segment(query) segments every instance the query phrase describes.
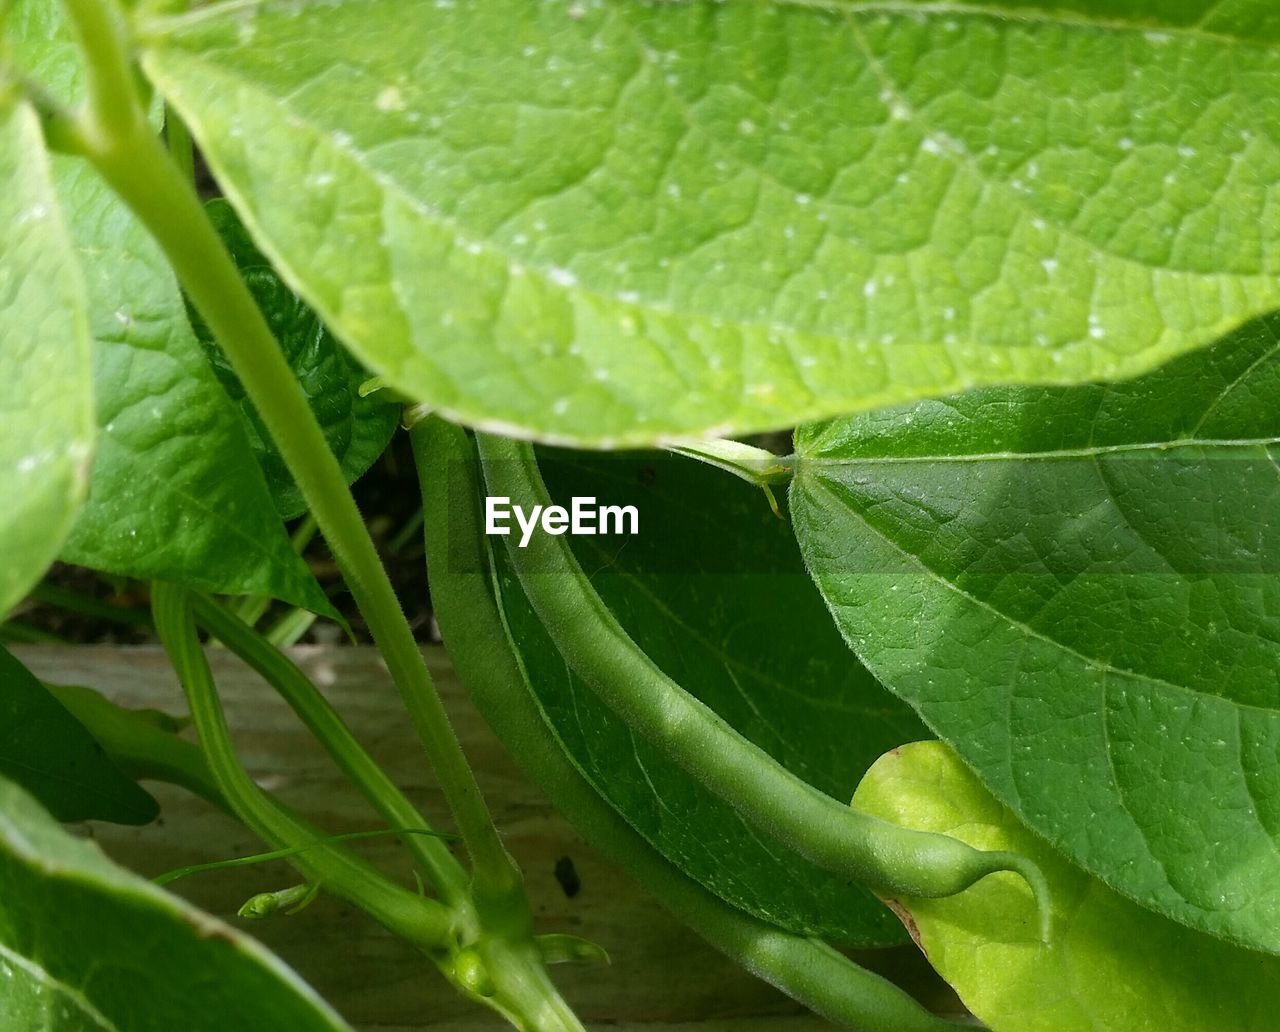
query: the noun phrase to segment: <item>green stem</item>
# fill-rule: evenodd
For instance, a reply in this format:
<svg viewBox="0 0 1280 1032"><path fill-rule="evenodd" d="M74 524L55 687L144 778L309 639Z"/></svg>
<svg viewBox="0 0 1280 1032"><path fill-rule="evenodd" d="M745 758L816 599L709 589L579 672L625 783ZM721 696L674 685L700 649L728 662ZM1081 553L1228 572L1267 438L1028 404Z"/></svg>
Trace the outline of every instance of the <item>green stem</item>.
<svg viewBox="0 0 1280 1032"><path fill-rule="evenodd" d="M279 859L287 859L302 853L325 845L383 838L406 834L405 829L379 829L367 831L341 833L310 842L257 854L183 866L152 878L153 883L162 886L193 875L247 866L255 866ZM420 831L416 834L435 834Z"/></svg>
<svg viewBox="0 0 1280 1032"><path fill-rule="evenodd" d="M308 512L299 522L291 534L290 539L291 545L295 552L300 555L304 552L316 534L318 527L314 516Z"/></svg>
<svg viewBox="0 0 1280 1032"><path fill-rule="evenodd" d="M763 488L786 483L791 479L794 468L794 456L778 456L766 450L732 440L683 438L666 443L668 450L706 463L731 473L756 486Z"/></svg>
<svg viewBox="0 0 1280 1032"><path fill-rule="evenodd" d="M84 128L85 155L152 233L243 384L323 533L412 718L472 860L476 888L497 897L523 896L519 872L501 842L394 591L337 462L310 407L253 298L192 189L149 128L131 78L126 46L107 0L64 0L89 69L91 123Z"/></svg>
<svg viewBox="0 0 1280 1032"><path fill-rule="evenodd" d="M853 810L790 773L663 673L627 634L594 589L563 537L534 533L526 547L509 546L510 559L527 597L565 660L627 725L657 746L751 822L824 869L854 878L883 894L932 898L956 894L991 873L1015 871L1030 883L1046 916L1049 898L1039 868L1025 856L1004 851L981 851L951 837L907 829ZM526 508L550 502L531 446L480 434L477 439L487 487L492 494L507 496Z"/></svg>
<svg viewBox="0 0 1280 1032"><path fill-rule="evenodd" d="M76 115L47 91L44 87L10 65L0 57L0 96L8 89L16 87L27 101L32 104L40 118L46 144L52 151L77 153L81 151L80 129ZM0 43L3 43L3 35L0 31Z"/></svg>
<svg viewBox="0 0 1280 1032"><path fill-rule="evenodd" d="M287 648L296 644L306 633L317 620L317 615L305 609L295 607L286 613L266 631L265 638L272 645L279 648Z"/></svg>
<svg viewBox="0 0 1280 1032"><path fill-rule="evenodd" d="M182 177L188 182L194 184L196 180L193 144L186 126L172 108L166 105L164 127L166 141L170 154Z"/></svg>
<svg viewBox="0 0 1280 1032"><path fill-rule="evenodd" d="M868 1032L954 1032L957 1027L930 1014L906 993L815 940L784 932L730 906L675 869L595 792L567 757L549 729L525 679L492 590L490 559L481 526L475 453L462 430L431 417L410 433L423 484L431 594L454 667L474 702L523 769L586 840L713 945L807 1007L843 1027ZM465 471L463 476L441 475L444 469ZM451 485L469 485L462 498Z"/></svg>
<svg viewBox="0 0 1280 1032"><path fill-rule="evenodd" d="M146 113L137 93L133 67L123 43L123 28L120 13L114 6L101 0L62 0L79 41L87 79L86 110L79 122L81 146L87 151L106 154L117 153L139 135L150 135Z"/></svg>
<svg viewBox="0 0 1280 1032"><path fill-rule="evenodd" d="M254 783L237 759L206 657L198 639L185 588L157 582L152 591L156 628L187 695L191 713L209 769L220 792L240 821L275 849L292 849L317 843L326 836L277 804ZM318 844L290 857L291 864L308 880L360 907L392 931L426 950L447 948L455 939L454 918L448 907L400 888L366 862L339 846Z"/></svg>
<svg viewBox="0 0 1280 1032"><path fill-rule="evenodd" d="M244 621L251 627L256 626L271 604L272 599L268 596L255 596L241 597L235 611L237 616Z"/></svg>
<svg viewBox="0 0 1280 1032"><path fill-rule="evenodd" d="M733 440L685 438L667 443L668 451L698 460L733 474L762 490L775 516L782 517L772 486L788 482L794 473L794 456L781 457L762 449Z"/></svg>
<svg viewBox="0 0 1280 1032"><path fill-rule="evenodd" d="M420 831L432 831L431 826L358 741L337 712L299 667L256 634L248 625L209 598L193 594L190 602L197 622L267 681L278 693L389 825ZM442 841L417 835L407 835L404 844L445 903L464 912L470 909L467 874Z"/></svg>
<svg viewBox="0 0 1280 1032"><path fill-rule="evenodd" d="M415 535L419 535L423 522L423 514L421 506L388 543L387 550L391 555L398 555Z"/></svg>

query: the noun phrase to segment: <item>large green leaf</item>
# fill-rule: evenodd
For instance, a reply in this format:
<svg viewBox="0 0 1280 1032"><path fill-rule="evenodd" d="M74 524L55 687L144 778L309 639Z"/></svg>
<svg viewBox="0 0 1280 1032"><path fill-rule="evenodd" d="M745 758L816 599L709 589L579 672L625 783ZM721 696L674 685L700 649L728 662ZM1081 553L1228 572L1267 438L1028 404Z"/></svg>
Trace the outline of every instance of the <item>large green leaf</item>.
<svg viewBox="0 0 1280 1032"><path fill-rule="evenodd" d="M177 581L215 592L270 595L322 612L332 612L323 593L289 543L238 414L212 371L189 325L177 283L167 263L146 231L83 160L60 156L54 160L54 179L88 288L90 328L94 339L93 378L100 432L88 500L60 556L68 561L118 574ZM54 4L27 0L8 15L18 63L52 92L69 99L79 94L79 61Z"/></svg>
<svg viewBox="0 0 1280 1032"><path fill-rule="evenodd" d="M145 70L188 121L223 186L272 260L361 359L407 393L470 425L594 446L650 442L679 433L749 431L997 382L1075 382L1138 373L1280 304L1280 239L1269 233L1280 191L1280 29L1270 0L1052 3L687 2L358 0L345 2L223 4L146 26Z"/></svg>
<svg viewBox="0 0 1280 1032"><path fill-rule="evenodd" d="M400 406L386 399L384 391L361 397L360 388L370 377L320 322L316 314L292 293L248 235L234 211L225 200L215 199L206 204L206 212L217 228L258 303L306 395L349 483L361 476L383 452L399 424ZM224 388L241 409L254 450L281 515L288 519L304 513L308 506L228 360L199 316L192 310L193 324Z"/></svg>
<svg viewBox="0 0 1280 1032"><path fill-rule="evenodd" d="M109 862L94 845L68 836L27 794L0 778L0 1010L6 1028L28 1032L226 1032L351 1032L347 1025L278 960L251 939Z"/></svg>
<svg viewBox="0 0 1280 1032"><path fill-rule="evenodd" d="M0 495L6 499L0 518L0 619L22 597L52 561L70 529L85 493L94 434L89 338L84 287L55 193L38 118L32 110L6 93L9 88L0 77Z"/></svg>
<svg viewBox="0 0 1280 1032"><path fill-rule="evenodd" d="M791 498L801 550L844 635L858 656L961 754L1002 802L1087 869L1132 899L1200 929L1280 953L1280 465L1280 318L1269 317L1139 380L1107 387L991 389L804 429L797 437L799 460Z"/></svg>
<svg viewBox="0 0 1280 1032"><path fill-rule="evenodd" d="M0 646L0 774L26 789L61 821L99 819L128 824L143 824L155 818L159 808L154 799L120 771L93 737L35 676L5 649Z"/></svg>
<svg viewBox="0 0 1280 1032"><path fill-rule="evenodd" d="M952 835L980 848L1017 851L1037 861L1049 884L1054 924L1052 946L1039 941L1037 908L1025 886L1005 874L987 879L958 896L934 900L896 900L931 963L993 1032L1202 1032L1209 1029L1261 1032L1272 1029L1280 1006L1280 962L1187 929L1139 907L1064 861L1024 828L940 742L920 742L887 754L872 767L854 795L855 808L907 827Z"/></svg>
<svg viewBox="0 0 1280 1032"><path fill-rule="evenodd" d="M574 550L602 598L633 638L663 670L789 769L838 799L846 799L871 762L887 748L919 736L921 728L908 708L886 693L848 653L805 573L789 526L772 513L760 491L691 460L650 454L622 458L542 452L542 467L553 498L566 505L572 496L598 496L602 504L636 506L641 517L638 536L574 537ZM531 690L569 757L604 798L671 863L730 903L784 928L864 945L899 941L902 931L868 892L815 866L761 833L655 747L635 735L566 665L526 600L502 547L495 549L499 599Z"/></svg>
<svg viewBox="0 0 1280 1032"><path fill-rule="evenodd" d="M59 168L58 191L76 215L70 226L89 278L95 348L94 377L102 433L88 501L61 556L71 562L127 576L177 581L216 593L268 595L327 614L333 610L308 568L292 548L239 415L219 383L189 325L175 279L151 239L88 167L64 159Z"/></svg>

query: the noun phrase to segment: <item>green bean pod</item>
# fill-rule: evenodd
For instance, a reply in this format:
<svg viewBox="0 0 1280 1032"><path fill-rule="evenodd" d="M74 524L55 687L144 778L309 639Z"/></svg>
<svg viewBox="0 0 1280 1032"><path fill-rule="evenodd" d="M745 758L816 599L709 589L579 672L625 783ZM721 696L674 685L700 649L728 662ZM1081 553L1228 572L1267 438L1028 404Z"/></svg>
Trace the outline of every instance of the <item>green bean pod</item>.
<svg viewBox="0 0 1280 1032"><path fill-rule="evenodd" d="M822 942L781 930L734 908L673 867L597 794L561 750L525 680L493 591L491 561L479 514L480 476L474 448L463 431L432 416L415 427L410 434L422 483L430 585L433 604L454 668L472 699L526 773L591 844L711 944L750 971L840 1027L870 1032L946 1032L958 1027L934 1015L891 982L859 966Z"/></svg>
<svg viewBox="0 0 1280 1032"><path fill-rule="evenodd" d="M628 635L594 589L563 537L535 532L522 548L509 541L508 554L526 595L559 651L577 674L624 721L752 823L826 870L854 878L881 895L933 898L957 894L988 875L1010 870L1025 879L1037 897L1046 938L1049 910L1047 889L1038 866L1022 855L1003 851L982 851L951 837L903 828L851 809L790 773L668 677ZM477 440L487 490L527 509L550 502L530 445L482 434Z"/></svg>

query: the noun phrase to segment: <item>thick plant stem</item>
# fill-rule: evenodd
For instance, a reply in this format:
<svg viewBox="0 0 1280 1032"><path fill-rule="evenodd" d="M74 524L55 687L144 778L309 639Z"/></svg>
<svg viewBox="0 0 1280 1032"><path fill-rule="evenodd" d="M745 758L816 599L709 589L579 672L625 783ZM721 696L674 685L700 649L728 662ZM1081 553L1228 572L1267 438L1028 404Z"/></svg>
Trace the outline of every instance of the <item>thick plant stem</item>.
<svg viewBox="0 0 1280 1032"><path fill-rule="evenodd" d="M1035 892L1044 917L1048 912L1048 894L1040 870L1030 859L1011 852L978 850L951 837L906 829L852 810L779 766L768 754L733 730L719 715L677 685L636 645L597 594L563 537L534 533L525 548L511 544L507 550L525 593L565 660L624 721L752 822L819 866L853 878L884 894L931 898L952 895L994 872L1011 871L1023 876ZM526 508L550 502L530 445L478 434L478 445L488 490Z"/></svg>
<svg viewBox="0 0 1280 1032"><path fill-rule="evenodd" d="M474 450L463 431L432 417L411 431L411 439L423 484L431 590L438 618L456 670L474 702L526 772L586 839L715 947L812 1010L843 1027L868 1032L954 1032L958 1027L933 1015L895 985L858 966L821 942L776 929L730 906L672 867L594 791L565 755L547 725L525 681L492 590L490 559L481 528L478 469ZM442 476L445 467L462 475Z"/></svg>
<svg viewBox="0 0 1280 1032"><path fill-rule="evenodd" d="M454 917L446 906L398 887L365 861L331 844L320 844L325 835L280 807L257 786L239 763L187 600L186 590L177 586L159 583L153 586L153 609L157 630L187 696L191 713L209 769L222 797L244 824L275 848L294 848L315 845L291 857L290 862L306 879L360 907L392 931L426 950L446 949L455 939Z"/></svg>
<svg viewBox="0 0 1280 1032"><path fill-rule="evenodd" d="M108 0L65 0L90 72L89 121L82 131L82 152L152 233L246 389L325 537L409 711L471 857L477 891L497 898L523 894L518 870L504 848L429 675L424 660L339 467L309 405L258 308L191 187L148 126L132 80L125 42Z"/></svg>
<svg viewBox="0 0 1280 1032"><path fill-rule="evenodd" d="M196 621L252 668L277 691L389 825L431 832L431 826L353 735L341 717L300 668L238 618L207 597L192 594L191 605ZM443 901L456 909L470 910L467 873L440 840L417 835L405 835L403 842Z"/></svg>

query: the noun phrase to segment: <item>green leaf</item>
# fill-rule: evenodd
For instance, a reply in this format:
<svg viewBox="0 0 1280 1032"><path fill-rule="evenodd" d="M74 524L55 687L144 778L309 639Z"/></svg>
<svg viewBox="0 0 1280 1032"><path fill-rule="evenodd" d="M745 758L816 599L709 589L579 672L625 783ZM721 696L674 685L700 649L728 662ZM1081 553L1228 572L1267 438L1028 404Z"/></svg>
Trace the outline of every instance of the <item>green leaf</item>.
<svg viewBox="0 0 1280 1032"><path fill-rule="evenodd" d="M605 603L654 662L787 768L836 798L846 799L871 762L886 749L921 734L909 709L887 693L849 655L805 573L788 525L773 515L761 491L694 461L655 454L616 457L546 451L540 457L551 496L564 505L573 496L598 496L601 504L637 506L641 525L638 536L573 537L574 550ZM604 798L671 863L725 900L756 916L793 931L865 945L900 942L901 930L869 892L814 866L740 817L658 749L638 737L568 669L523 595L503 548L496 548L499 600L531 690L570 759Z"/></svg>
<svg viewBox="0 0 1280 1032"><path fill-rule="evenodd" d="M333 611L315 579L290 545L236 409L221 388L190 327L174 275L153 240L85 162L71 157L54 157L54 179L88 288L90 329L94 339L93 380L100 433L88 501L60 554L64 560L116 574L181 582L209 592L268 595L327 614ZM55 6L34 0L19 5L8 17L19 66L68 102L80 94L78 59Z"/></svg>
<svg viewBox="0 0 1280 1032"><path fill-rule="evenodd" d="M61 556L68 561L117 574L180 582L210 592L272 596L329 615L334 611L310 571L291 546L240 417L205 358L187 320L177 284L152 240L88 167L64 158L59 167L59 193L77 214L71 228L89 276L96 347L94 369L102 432L88 502Z"/></svg>
<svg viewBox="0 0 1280 1032"><path fill-rule="evenodd" d="M941 742L921 742L893 751L873 766L854 796L854 807L906 827L952 835L980 848L1018 851L1034 859L1046 876L1052 899L1054 934L1051 947L1039 941L1036 906L1025 886L1007 875L991 876L958 896L934 900L896 900L930 962L993 1032L1202 1032L1207 1029L1259 1032L1273 1028L1280 1003L1280 961L1241 949L1173 923L1139 907L1067 863L1024 828Z"/></svg>
<svg viewBox="0 0 1280 1032"><path fill-rule="evenodd" d="M1124 3L800 3L364 0L340 4L271 0L214 6L145 26L145 71L188 122L222 185L272 262L372 370L450 418L497 431L601 447L764 429L993 382L1065 383L1137 374L1280 304L1280 238L1267 234L1280 190L1280 33L1270 0Z"/></svg>
<svg viewBox="0 0 1280 1032"><path fill-rule="evenodd" d="M0 619L27 592L51 563L66 536L85 495L94 434L89 342L84 287L55 194L39 121L33 109L6 94L7 85L0 79L0 272L0 493L6 500L0 519Z"/></svg>
<svg viewBox="0 0 1280 1032"><path fill-rule="evenodd" d="M71 838L19 788L0 779L0 1009L7 1027L37 1032L69 1030L103 1032L280 1032L350 1032L350 1028L289 969L251 939L108 861L93 844Z"/></svg>
<svg viewBox="0 0 1280 1032"><path fill-rule="evenodd" d="M191 721L151 709L132 709L117 704L89 687L46 683L44 687L93 737L120 771L133 780L155 780L182 787L225 810L226 804L211 774L200 746L180 736L180 731Z"/></svg>
<svg viewBox="0 0 1280 1032"><path fill-rule="evenodd" d="M206 204L206 212L219 231L259 305L307 397L349 484L361 476L382 453L399 425L400 406L386 399L386 391L362 397L358 389L371 377L334 338L311 309L292 293L249 237L238 217L224 199L214 199ZM225 390L240 408L253 447L281 516L288 519L305 513L307 505L234 371L202 320L189 308L195 330Z"/></svg>
<svg viewBox="0 0 1280 1032"><path fill-rule="evenodd" d="M144 824L154 819L160 810L155 800L119 770L84 726L9 652L0 646L0 773L26 789L61 821L97 819L126 824Z"/></svg>
<svg viewBox="0 0 1280 1032"><path fill-rule="evenodd" d="M955 749L1005 805L1079 864L1136 901L1198 929L1280 953L1280 766L1280 518L1280 318L1269 317L1141 379L1109 387L991 389L807 428L798 435L798 465L790 499L802 552L844 635L861 660Z"/></svg>

